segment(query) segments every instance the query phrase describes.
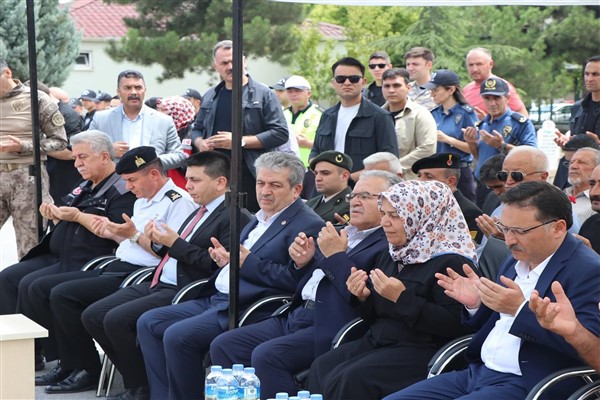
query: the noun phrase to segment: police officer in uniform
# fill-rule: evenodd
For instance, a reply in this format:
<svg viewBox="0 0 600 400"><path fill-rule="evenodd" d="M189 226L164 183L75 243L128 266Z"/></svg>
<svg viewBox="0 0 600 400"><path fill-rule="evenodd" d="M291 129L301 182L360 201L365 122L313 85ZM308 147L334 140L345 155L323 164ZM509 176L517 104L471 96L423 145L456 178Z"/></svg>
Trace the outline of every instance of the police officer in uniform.
<svg viewBox="0 0 600 400"><path fill-rule="evenodd" d="M30 249L38 243L36 191L34 178L30 174L29 167L34 164L33 153L30 89L17 80L12 80L12 73L6 61L0 58L0 218L0 228L12 215L17 241L18 255L21 259ZM62 150L68 146L64 127L64 119L56 104L45 93L38 93L39 99L40 133L40 143L42 164L45 164L46 154ZM50 202L51 198L48 192L49 180L45 165L41 165L42 201Z"/></svg>
<svg viewBox="0 0 600 400"><path fill-rule="evenodd" d="M424 181L435 180L446 184L450 187L467 223L470 235L473 241L478 244L481 243L482 233L477 224L475 219L484 213L473 202L466 198L457 186L460 176L462 168L466 165L460 158L459 154L449 153L438 153L419 160L413 164L412 169L413 173L417 174L419 180Z"/></svg>
<svg viewBox="0 0 600 400"><path fill-rule="evenodd" d="M313 209L326 222L339 223L336 214L347 222L349 219L349 199L346 198L351 192L348 182L352 165L352 161L349 155L333 150L323 152L311 160L310 165L310 170L315 174L315 179L316 189L319 195L309 200L306 205Z"/></svg>

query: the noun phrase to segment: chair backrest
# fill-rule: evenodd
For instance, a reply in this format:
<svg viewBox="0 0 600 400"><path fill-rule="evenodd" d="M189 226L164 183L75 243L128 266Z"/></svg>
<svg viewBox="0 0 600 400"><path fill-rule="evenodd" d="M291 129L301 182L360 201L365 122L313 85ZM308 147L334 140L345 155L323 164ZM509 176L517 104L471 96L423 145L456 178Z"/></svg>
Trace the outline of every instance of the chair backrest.
<svg viewBox="0 0 600 400"><path fill-rule="evenodd" d="M498 269L504 260L511 254L504 241L493 237L489 237L488 240L483 249L479 261L479 270L481 275L493 281L496 280Z"/></svg>
<svg viewBox="0 0 600 400"><path fill-rule="evenodd" d="M156 267L146 267L137 270L128 275L120 285L121 288L141 283L145 280L152 276L152 274Z"/></svg>
<svg viewBox="0 0 600 400"><path fill-rule="evenodd" d="M292 295L275 295L266 297L252 304L241 316L238 326L244 326L264 319L271 316L276 312L282 313L286 310L281 307L288 304L292 300Z"/></svg>
<svg viewBox="0 0 600 400"><path fill-rule="evenodd" d="M116 256L112 255L107 255L103 256L100 256L93 259L87 262L81 269L81 271L90 271L96 269L101 269L112 262L112 261L116 260Z"/></svg>
<svg viewBox="0 0 600 400"><path fill-rule="evenodd" d="M561 370L547 376L532 388L525 400L539 400L543 398L548 398L548 393L552 390L555 385L570 380L571 383L575 377L575 382L579 381L578 383L580 387L591 383L600 379L600 374L592 368L585 366L581 367L570 368Z"/></svg>
<svg viewBox="0 0 600 400"><path fill-rule="evenodd" d="M210 279L201 279L188 284L182 288L177 292L172 300L171 304L180 304L178 303L192 299L202 285L206 284Z"/></svg>
<svg viewBox="0 0 600 400"><path fill-rule="evenodd" d="M567 400L585 400L600 399L600 381L595 381L581 388L570 396Z"/></svg>
<svg viewBox="0 0 600 400"><path fill-rule="evenodd" d="M332 349L334 349L345 343L361 338L365 334L369 327L368 323L361 318L355 318L342 327L335 336L332 341Z"/></svg>
<svg viewBox="0 0 600 400"><path fill-rule="evenodd" d="M453 340L440 348L431 359L428 364L428 379L444 372L463 369L467 367L468 363L463 355L465 350L466 350L473 335L467 335Z"/></svg>

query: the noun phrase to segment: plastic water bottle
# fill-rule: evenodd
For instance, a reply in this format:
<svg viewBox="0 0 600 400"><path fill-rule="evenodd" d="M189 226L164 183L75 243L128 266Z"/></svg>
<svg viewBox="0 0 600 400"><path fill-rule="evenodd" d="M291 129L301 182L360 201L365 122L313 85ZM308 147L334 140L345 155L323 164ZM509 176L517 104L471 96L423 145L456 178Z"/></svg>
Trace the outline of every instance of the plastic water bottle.
<svg viewBox="0 0 600 400"><path fill-rule="evenodd" d="M210 367L210 372L207 376L205 382L205 400L217 400L217 383L218 377L222 376L222 366L214 365Z"/></svg>
<svg viewBox="0 0 600 400"><path fill-rule="evenodd" d="M298 391L297 396L301 399L310 399L310 392L308 391Z"/></svg>
<svg viewBox="0 0 600 400"><path fill-rule="evenodd" d="M311 394L310 399L311 400L323 400L323 398L322 394Z"/></svg>
<svg viewBox="0 0 600 400"><path fill-rule="evenodd" d="M238 394L238 399L243 400L260 400L260 381L255 374L255 368L249 367L244 368L244 372L240 379L239 383Z"/></svg>
<svg viewBox="0 0 600 400"><path fill-rule="evenodd" d="M222 369L222 375L218 378L217 383L217 400L237 400L238 388L238 383L237 379L233 375L233 370L228 368L226 369Z"/></svg>
<svg viewBox="0 0 600 400"><path fill-rule="evenodd" d="M244 365L242 364L233 364L232 368L234 377L239 381L237 382L239 382L244 372Z"/></svg>
<svg viewBox="0 0 600 400"><path fill-rule="evenodd" d="M276 393L275 399L278 400L288 400L289 398L288 393L284 392L278 392L280 393Z"/></svg>
<svg viewBox="0 0 600 400"><path fill-rule="evenodd" d="M291 396L287 399L292 400L301 400L300 397L296 396Z"/></svg>

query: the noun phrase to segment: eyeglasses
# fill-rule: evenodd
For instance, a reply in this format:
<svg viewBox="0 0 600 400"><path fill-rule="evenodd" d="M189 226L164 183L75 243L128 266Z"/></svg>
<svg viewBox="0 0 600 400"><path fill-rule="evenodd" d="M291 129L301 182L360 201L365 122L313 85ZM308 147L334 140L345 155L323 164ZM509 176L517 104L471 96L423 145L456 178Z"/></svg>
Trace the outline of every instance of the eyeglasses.
<svg viewBox="0 0 600 400"><path fill-rule="evenodd" d="M497 179L503 182L506 182L510 173L511 178L516 182L520 182L523 181L524 177L533 174L542 173L545 171L538 171L527 173L526 173L519 171L513 171L509 173L510 172L504 171L499 171L496 175Z"/></svg>
<svg viewBox="0 0 600 400"><path fill-rule="evenodd" d="M380 195L367 192L360 192L356 193L352 192L353 193L346 194L345 197L346 202L349 202L356 197L359 197L360 200L367 200L372 198L376 198Z"/></svg>
<svg viewBox="0 0 600 400"><path fill-rule="evenodd" d="M349 83L355 84L359 82L362 78L361 76L357 75L339 75L334 77L334 79L338 84L342 84L346 82L347 79L351 82Z"/></svg>
<svg viewBox="0 0 600 400"><path fill-rule="evenodd" d="M376 68L383 69L387 66L386 65L385 63L379 63L377 64L368 64L369 69L374 69Z"/></svg>
<svg viewBox="0 0 600 400"><path fill-rule="evenodd" d="M514 227L508 227L499 222L496 222L496 226L500 232L504 235L508 234L508 233L512 234L516 236L523 236L533 230L551 223L558 221L557 219L553 219L548 221L527 229L520 228Z"/></svg>

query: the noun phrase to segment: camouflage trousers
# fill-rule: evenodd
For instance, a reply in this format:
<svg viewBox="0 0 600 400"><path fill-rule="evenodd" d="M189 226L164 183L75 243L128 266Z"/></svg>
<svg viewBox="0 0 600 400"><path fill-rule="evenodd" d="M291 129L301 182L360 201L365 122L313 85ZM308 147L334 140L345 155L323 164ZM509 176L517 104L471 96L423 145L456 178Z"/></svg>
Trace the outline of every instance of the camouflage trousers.
<svg viewBox="0 0 600 400"><path fill-rule="evenodd" d="M36 196L35 177L29 175L29 169L27 165L10 171L0 171L0 228L4 225L8 219L12 216L17 244L18 256L20 260L32 247L38 244L37 219L38 206L36 203ZM49 178L44 164L41 169L42 183L42 202L52 202L52 199L48 192L49 184Z"/></svg>

